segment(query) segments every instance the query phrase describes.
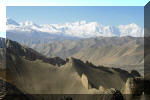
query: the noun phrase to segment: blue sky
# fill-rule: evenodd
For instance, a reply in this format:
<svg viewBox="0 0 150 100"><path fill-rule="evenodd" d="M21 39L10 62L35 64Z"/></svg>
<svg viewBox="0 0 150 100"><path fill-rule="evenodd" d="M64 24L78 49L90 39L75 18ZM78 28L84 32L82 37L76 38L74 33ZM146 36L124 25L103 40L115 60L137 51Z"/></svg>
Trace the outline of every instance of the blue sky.
<svg viewBox="0 0 150 100"><path fill-rule="evenodd" d="M17 22L28 21L26 20L32 21L38 24L59 24L67 22L72 22L84 20L88 22L95 21L101 24L106 25L116 26L122 24L126 24L135 23L143 27L144 19L144 7L142 6L101 6L8 6L7 9L7 17L11 18L17 21Z"/></svg>
<svg viewBox="0 0 150 100"><path fill-rule="evenodd" d="M110 25L116 25L121 24L119 23L125 24L133 22L139 24L137 25L143 26L142 23L144 22L143 19L143 8L140 8L142 9L136 7L133 9L128 9L128 11L120 12L124 9L119 8L117 12L114 12L113 9L110 9L111 14L104 12L110 10L108 9L103 11L98 9L95 11L93 12L91 11L97 8L89 9L88 9L83 13L82 13L85 9L81 10L83 9L78 10L78 12L71 9L68 9L70 14L68 18L67 16L67 19L63 19L68 15L67 13L63 14L65 12L64 9L60 10L57 8L55 8L55 11L48 10L51 12L54 12L52 13L47 13L46 15L46 12L43 7L43 11L40 10L42 8L33 9L33 10L29 8L28 9L22 8L17 9L16 7L12 8L8 7L8 9L7 16L10 17L14 18L17 21L21 21L30 20L39 23L62 23L68 21L72 22L73 21L82 20L93 21L97 21L103 24ZM4 3L4 5L9 6L34 6L40 5L44 6L48 5L49 6L144 6L150 1L148 0L0 0L0 8ZM5 28L0 27L0 36L5 34ZM0 26L4 26L5 24L6 23L1 23ZM0 14L4 14L4 12L0 10ZM74 15L73 12L77 12L74 14L79 14L78 16ZM57 16L55 15L61 15L61 17ZM3 20L4 18L5 17L1 18ZM44 17L42 17L42 13ZM95 13L98 12L97 14ZM38 12L39 9L39 13ZM71 15L72 13L72 17Z"/></svg>
<svg viewBox="0 0 150 100"><path fill-rule="evenodd" d="M70 6L74 5L78 5L83 6L83 5L90 6L94 5L95 6L143 6L150 0L0 0L7 3L8 4L43 4L58 5L70 5Z"/></svg>

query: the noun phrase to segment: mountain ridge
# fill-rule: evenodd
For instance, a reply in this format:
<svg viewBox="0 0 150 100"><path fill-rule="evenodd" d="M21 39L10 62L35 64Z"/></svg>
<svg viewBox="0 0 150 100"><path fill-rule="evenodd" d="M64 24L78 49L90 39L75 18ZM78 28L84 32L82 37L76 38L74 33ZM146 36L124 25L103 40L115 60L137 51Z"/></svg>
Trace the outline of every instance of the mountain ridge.
<svg viewBox="0 0 150 100"><path fill-rule="evenodd" d="M95 37L101 36L108 37L112 37L116 36L120 37L127 36L140 37L144 36L144 32L143 28L142 28L136 24L132 23L127 25L120 25L116 27L114 26L105 26L100 24L96 22L89 22L83 21L71 23L59 24L52 24L38 25L34 23L29 21L22 23L18 23L12 19L8 18L7 19L7 32L11 32L14 33L14 32L22 34L24 33L29 34L33 34L31 33L35 32L43 34L48 33L46 34L55 35L66 37L84 38Z"/></svg>
<svg viewBox="0 0 150 100"><path fill-rule="evenodd" d="M32 54L23 56L23 53L21 56L19 51L16 51L16 49L20 50L24 50L19 48L23 48L30 51L27 52L35 53L30 49L29 49L22 47L18 47L22 45L20 45L16 44L16 42L9 44L7 39L6 45L7 43L7 49L12 49L7 51L7 61L6 65L10 72L8 72L6 78L9 77L9 73L11 72L11 76L13 81L10 81L22 91L26 93L38 93L36 94L45 93L52 93L56 94L63 93L88 94L99 93L99 89L98 91L100 85L107 89L112 87L121 90L122 86L126 82L127 78L131 77L135 77L133 75L126 71L120 70L122 69L112 68L102 67L100 66L98 67L88 62L84 62L78 59L74 58L70 58L66 60L67 62L59 67L56 65L51 64L43 61L37 56L36 60L28 59ZM87 84L82 81L83 74L87 78L89 86L89 88L85 88L82 84ZM114 81L114 77L117 80L119 81ZM15 49L16 53L13 53ZM14 46L15 48L11 47ZM41 80L43 81L38 81Z"/></svg>
<svg viewBox="0 0 150 100"><path fill-rule="evenodd" d="M43 55L32 49L25 46L22 46L18 43L14 41L10 40L7 39L6 42L6 46L10 48L7 48L7 52L13 54L13 55L17 55L25 58L26 59L33 61L37 59L38 59L51 64L54 65L58 65L59 66L66 63L65 60L62 59L58 57L52 58L47 58L43 56Z"/></svg>
<svg viewBox="0 0 150 100"><path fill-rule="evenodd" d="M144 54L144 39L141 37L138 38L136 37L98 37L96 38L92 38L76 40L75 41L71 40L57 41L46 43L42 43L36 44L29 42L22 43L34 49L48 57L55 57L57 56L63 58L72 57L70 56L75 57L84 60L90 60L90 58L94 57L92 62L95 64L94 61L95 63L94 59L99 61L97 64L101 64L103 63L99 63L102 61L103 58L108 57L112 58L113 57L117 57L115 58L119 59L122 57L127 57L125 58L121 58L125 60L127 58L128 58L127 60L131 57L133 57L135 56L139 58L136 61L134 57L133 59L135 61L129 63L125 62L120 62L123 63L126 65L133 64L142 64L142 58ZM114 64L112 63L110 61L110 64ZM97 59L102 59L100 60ZM108 64L107 60L106 61ZM115 65L115 62L114 63ZM125 64L126 63L128 64Z"/></svg>

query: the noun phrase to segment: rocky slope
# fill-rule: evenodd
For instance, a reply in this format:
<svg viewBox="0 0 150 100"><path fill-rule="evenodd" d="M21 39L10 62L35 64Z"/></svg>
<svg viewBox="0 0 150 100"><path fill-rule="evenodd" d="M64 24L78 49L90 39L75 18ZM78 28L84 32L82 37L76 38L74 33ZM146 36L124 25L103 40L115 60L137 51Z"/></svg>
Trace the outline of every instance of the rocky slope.
<svg viewBox="0 0 150 100"><path fill-rule="evenodd" d="M127 37L100 37L98 38L92 38L73 41L74 40L65 40L60 42L58 41L50 43L45 43L33 44L30 42L25 44L41 53L42 54L46 55L48 57L53 57L57 56L63 58L69 57L72 56L77 57L80 59L84 60L88 60L98 65L99 64L103 64L130 65L134 65L143 63L144 47L144 42L143 38Z"/></svg>
<svg viewBox="0 0 150 100"><path fill-rule="evenodd" d="M132 37L99 37L95 38L92 38L76 40L70 40L56 41L44 43L44 42L37 43L29 42L19 42L26 45L30 47L44 55L48 57L59 57L63 58L70 57L74 57L80 59L84 61L89 61L96 65L103 65L112 67L116 67L123 68L130 71L134 69L136 69L141 73L143 74L144 72L144 68L143 70L144 64L144 38Z"/></svg>
<svg viewBox="0 0 150 100"><path fill-rule="evenodd" d="M6 64L6 80L10 85L13 84L13 86L18 88L19 92L21 89L22 93L34 94L111 94L113 95L104 95L98 96L91 95L90 97L84 96L86 97L82 100L86 99L87 100L93 98L98 98L112 100L110 99L117 100L124 100L125 96L121 94L129 94L134 96L133 94L137 94L137 96L141 96L141 93L143 93L143 91L148 94L149 88L148 83L149 85L149 75L147 74L146 80L142 78L135 78L140 76L138 72L137 71L133 71L130 73L124 70L117 68L110 68L101 66L97 66L88 61L83 61L79 59L75 58L72 57L65 60L61 59L66 63L60 63L60 61L56 58L48 58L44 56L30 48L23 46L16 42L7 39L6 44L7 50L6 55L6 59L7 63ZM144 81L147 91L143 90L143 80ZM49 99L53 97L54 99L54 96L50 95L48 97L44 97L45 98ZM76 98L81 96L75 95L77 96L69 95L71 97ZM68 100L68 97L63 99L62 95L60 97L64 100ZM54 62L48 59L50 59L54 59L55 64L51 63ZM41 95L39 100L43 97L43 95ZM62 100L62 99L58 99L58 100ZM39 98L39 96L36 97ZM131 98L132 99L136 97ZM135 92L136 89L136 93Z"/></svg>
<svg viewBox="0 0 150 100"><path fill-rule="evenodd" d="M64 60L58 57L51 58L47 58L42 55L34 50L25 46L22 46L18 43L14 41L8 40L6 41L7 51L8 56L11 51L11 55L12 54L16 56L20 56L25 58L31 61L33 61L37 59L41 60L47 63L49 63L53 65L62 65L66 63Z"/></svg>
<svg viewBox="0 0 150 100"><path fill-rule="evenodd" d="M12 76L12 84L14 84L20 89L25 92L32 93L57 93L55 94L64 93L84 94L91 93L100 93L100 91L98 90L100 86L104 87L105 89L114 88L121 90L122 87L125 83L128 77L134 77L134 76L126 71L122 70L118 68L107 68L100 66L96 66L92 64L89 62L84 62L78 59L72 58L66 59L64 63L59 67L52 63L45 57L31 49L24 47L13 41L7 40L7 67ZM87 78L83 78L83 74L85 77ZM8 75L7 73L7 77L9 77ZM58 61L59 62L57 59L56 62ZM87 87L88 84L88 89Z"/></svg>

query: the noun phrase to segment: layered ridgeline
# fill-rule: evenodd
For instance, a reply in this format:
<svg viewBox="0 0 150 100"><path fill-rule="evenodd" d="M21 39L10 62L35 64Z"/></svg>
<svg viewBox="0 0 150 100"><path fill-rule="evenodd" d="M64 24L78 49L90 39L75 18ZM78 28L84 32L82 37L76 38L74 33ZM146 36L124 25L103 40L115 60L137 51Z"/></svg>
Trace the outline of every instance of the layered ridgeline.
<svg viewBox="0 0 150 100"><path fill-rule="evenodd" d="M130 74L130 73L124 70L122 70L118 68L109 68L101 66L96 66L89 62L84 62L78 59L74 58L69 58L65 60L60 60L65 62L61 62L57 59L54 65L49 59L56 59L54 58L48 58L29 48L22 46L16 42L8 40L7 41L6 43L7 49L6 57L7 61L7 73L6 77L7 81L13 84L19 88L19 89L25 93L40 94L61 94L59 93L66 94L86 94L91 93L89 94L100 93L104 93L104 90L107 89L114 88L118 90L122 90L122 86L123 88L128 78L132 78L137 75Z"/></svg>
<svg viewBox="0 0 150 100"><path fill-rule="evenodd" d="M86 38L103 36L104 37L111 37L116 36L121 37L125 36L140 37L144 36L144 29L136 24L134 23L129 24L125 25L111 26L107 26L100 24L102 23L95 22L77 21L78 22L59 24L37 24L33 22L30 21L22 22L19 23L12 19L8 18L7 19L7 36L11 36L12 39L17 39L19 40L16 35L22 39L19 41L23 41L28 40L25 38L29 38L30 41L32 39L29 37L33 36L32 40L36 41L36 37L38 37L45 38L41 40L48 40L48 38L54 39L55 40L57 39L69 37L70 38Z"/></svg>
<svg viewBox="0 0 150 100"><path fill-rule="evenodd" d="M56 58L48 58L44 56L30 48L21 45L15 41L7 40L6 43L7 52L6 53L6 65L7 67L3 69L6 73L6 82L0 75L0 86L4 88L0 88L0 98L11 97L7 99L10 100L14 98L25 100L29 99L34 100L32 97L37 95L27 96L23 94L104 94L104 95L88 95L90 96L85 95L84 99L81 100L90 100L94 98L101 99L107 100L105 99L112 100L125 100L122 98L126 98L126 95L124 96L121 94L130 94L130 99L127 100L133 100L134 96L141 96L143 92L148 95L150 89L149 84L150 83L149 74L147 74L145 79L139 75L138 71L133 71L130 73L124 70L117 68L110 68L101 66L97 66L87 61L85 62L75 58L68 58L64 60L58 57ZM40 100L44 98L48 100L54 99L55 100L68 100L68 97L64 98L64 96L60 95L60 99L57 95L48 95L48 98L46 95L40 95L42 96L37 96L35 100ZM4 96L8 93L13 94L19 94L19 97L14 96L10 97L11 96ZM80 98L80 95L67 95L72 98ZM7 89L6 90L3 84L5 84ZM147 87L145 91L144 89L145 85ZM113 94L111 95L106 95L107 94ZM141 97L144 98L146 97Z"/></svg>
<svg viewBox="0 0 150 100"><path fill-rule="evenodd" d="M118 27L109 26L105 26L100 24L96 22L88 22L84 21L72 23L61 24L57 24L39 25L35 23L31 22L24 22L19 23L13 20L14 19L7 18L7 38L18 42L31 48L48 57L58 57L62 58L73 57L80 59L84 61L88 60L89 61L96 65L103 65L112 67L116 67L123 68L130 71L133 69L137 69L139 72L143 74L144 68L143 70L144 56L144 40L142 36L143 36L144 30L139 26L135 24L122 25L116 26Z"/></svg>
<svg viewBox="0 0 150 100"><path fill-rule="evenodd" d="M54 41L52 42L50 41L46 43L43 42L35 43L29 41L27 42L21 42L21 43L26 45L35 50L48 57L62 57L60 58L74 57L80 59L84 61L88 60L89 61L96 65L103 65L113 67L125 68L127 70L131 71L132 69L136 69L141 73L143 73L144 69L144 38L140 37L131 37L127 36L129 37L103 37L91 38L76 40L71 40Z"/></svg>

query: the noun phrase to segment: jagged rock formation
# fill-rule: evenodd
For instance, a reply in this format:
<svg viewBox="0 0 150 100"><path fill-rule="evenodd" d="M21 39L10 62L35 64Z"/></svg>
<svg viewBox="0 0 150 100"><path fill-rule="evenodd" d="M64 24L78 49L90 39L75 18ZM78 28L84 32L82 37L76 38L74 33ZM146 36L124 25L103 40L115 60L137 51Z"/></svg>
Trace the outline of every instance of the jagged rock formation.
<svg viewBox="0 0 150 100"><path fill-rule="evenodd" d="M34 50L24 46L22 46L16 42L8 40L7 41L7 49L8 50L6 53L7 65L6 65L9 71L7 71L7 77L11 76L10 81L9 82L18 88L24 93L45 93L52 94L50 93L58 94L62 93L63 94L67 93L90 94L114 94L109 97L106 96L102 97L106 99L108 98L114 100L119 100L123 99L119 91L122 90L123 95L124 94L132 94L141 95L143 91L147 94L150 94L149 89L150 79L149 75L146 75L145 79L140 77L141 78L133 78L139 76L138 72L134 70L130 73L124 70L122 70L118 68L109 68L101 66L96 66L90 62L88 61L84 62L79 59L73 58L67 58L63 60L57 57L53 58L47 58ZM123 85L125 87L122 89ZM58 66L60 67L56 67L56 65ZM144 85L143 87L143 83L144 81ZM144 89L142 88L145 87ZM111 88L116 88L114 89Z"/></svg>
<svg viewBox="0 0 150 100"><path fill-rule="evenodd" d="M22 46L16 42L8 40L7 41L7 54L6 52L7 58L7 65L6 65L9 71L8 72L7 77L11 76L10 82L15 85L21 90L24 92L31 93L48 93L46 94L52 93L57 94L70 93L77 94L75 93L82 94L90 94L99 93L99 86L102 86L107 89L111 88L115 88L119 90L121 89L121 88L129 77L133 77L129 72L122 70L118 68L109 68L101 66L96 66L89 62L84 62L80 60L75 58L71 58L64 60L66 62L61 64L60 68L55 65L60 63L57 57L54 61L50 61L51 58L46 58L46 57L31 49L24 46ZM52 63L55 62L55 64ZM85 83L84 85L82 84Z"/></svg>
<svg viewBox="0 0 150 100"><path fill-rule="evenodd" d="M88 80L88 79L85 74L84 75L83 73L81 78L83 86L87 89L89 89Z"/></svg>
<svg viewBox="0 0 150 100"><path fill-rule="evenodd" d="M142 95L142 94L144 91L144 78L140 77L136 77L138 78L129 78L126 83L123 91L124 94L129 94L138 95Z"/></svg>
<svg viewBox="0 0 150 100"><path fill-rule="evenodd" d="M79 59L73 58L68 58L62 61L66 62L64 63L61 62L60 58L53 58L52 57L53 61L48 58L29 48L21 45L13 41L7 41L7 46L8 52L6 53L7 55L7 68L8 68L10 72L8 72L7 77L10 75L11 76L13 81L9 81L14 85L18 87L22 92L27 93L36 93L41 94L39 93L52 94L65 94L69 93L76 94L111 94L109 97L105 96L102 97L105 99L109 98L109 100L123 100L120 92L123 86L125 86L124 91L121 93L134 93L135 91L139 91L136 93L141 93L141 89L139 85L136 86L136 84L139 84L141 79L136 78L134 79L135 76L138 76L138 74L135 70L130 73L124 70L117 68L109 68L101 66L96 66L90 62L88 61L85 62ZM56 67L56 66L60 66L61 67ZM111 89L114 88L116 89Z"/></svg>
<svg viewBox="0 0 150 100"><path fill-rule="evenodd" d="M132 100L136 98L138 100L149 100L150 98L149 96L150 92L150 88L149 83L150 85L150 79L146 78L150 76L149 75L147 76L146 74L146 77L141 77L129 78L126 83L122 90L122 94L124 94L125 99L128 100Z"/></svg>

